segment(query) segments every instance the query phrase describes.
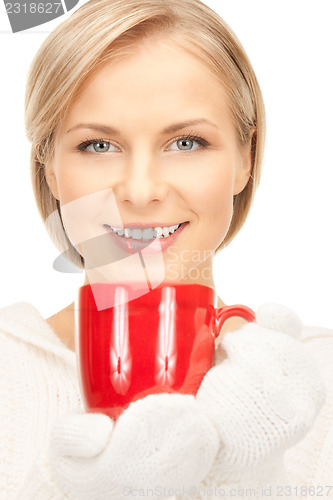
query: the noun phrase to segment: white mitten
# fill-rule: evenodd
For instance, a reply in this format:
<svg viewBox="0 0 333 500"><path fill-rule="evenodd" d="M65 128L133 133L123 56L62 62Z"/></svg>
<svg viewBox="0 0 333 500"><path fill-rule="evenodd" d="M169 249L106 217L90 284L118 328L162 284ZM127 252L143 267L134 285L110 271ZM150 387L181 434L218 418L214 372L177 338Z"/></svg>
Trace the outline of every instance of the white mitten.
<svg viewBox="0 0 333 500"><path fill-rule="evenodd" d="M85 500L111 500L122 499L134 490L150 490L149 496L162 499L170 496L168 490L187 487L206 476L213 463L218 447L218 435L213 425L192 396L179 394L159 394L148 396L131 404L115 422L103 414L74 414L63 417L56 423L51 434L49 452L49 463L52 475L57 484L70 499Z"/></svg>
<svg viewBox="0 0 333 500"><path fill-rule="evenodd" d="M219 434L219 451L205 483L209 485L226 484L240 484L242 478L247 477L254 483L260 484L264 477L268 480L269 469L277 475L284 451L302 439L309 430L325 400L326 390L314 361L303 344L298 340L302 329L302 324L297 315L283 306L268 304L261 307L256 315L256 321L245 325L239 330L225 334L218 348L226 355L223 361L208 371L200 387L196 399L214 424Z"/></svg>

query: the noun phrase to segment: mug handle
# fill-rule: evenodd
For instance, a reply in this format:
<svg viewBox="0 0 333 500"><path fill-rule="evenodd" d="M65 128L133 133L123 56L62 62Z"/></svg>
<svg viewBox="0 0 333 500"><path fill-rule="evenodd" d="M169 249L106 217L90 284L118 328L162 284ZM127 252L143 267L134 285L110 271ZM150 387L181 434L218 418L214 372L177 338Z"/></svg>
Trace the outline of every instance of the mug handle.
<svg viewBox="0 0 333 500"><path fill-rule="evenodd" d="M248 307L244 305L234 305L230 306L224 306L226 307L216 309L216 328L215 337L218 337L224 324L229 318L234 317L240 317L250 322L255 321L255 313Z"/></svg>

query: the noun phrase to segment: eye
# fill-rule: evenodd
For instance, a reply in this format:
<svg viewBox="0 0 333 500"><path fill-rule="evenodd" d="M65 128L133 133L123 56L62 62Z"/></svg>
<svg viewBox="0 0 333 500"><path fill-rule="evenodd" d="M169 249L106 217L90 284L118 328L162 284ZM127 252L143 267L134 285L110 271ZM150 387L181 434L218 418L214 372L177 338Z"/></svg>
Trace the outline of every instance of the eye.
<svg viewBox="0 0 333 500"><path fill-rule="evenodd" d="M196 144L195 141L191 140L184 139L180 139L176 141L175 142L175 143L178 149L184 151L188 151L194 149L196 149L195 144ZM171 149L173 149L172 147Z"/></svg>
<svg viewBox="0 0 333 500"><path fill-rule="evenodd" d="M94 139L92 140L87 140L82 142L77 148L80 151L88 151L94 153L106 153L112 151L118 151L118 149L109 142L101 139ZM110 149L113 148L115 149Z"/></svg>
<svg viewBox="0 0 333 500"><path fill-rule="evenodd" d="M207 147L208 146L208 142L204 139L202 137L189 135L188 136L184 136L180 137L169 146L170 151L171 150L182 151L193 151L198 149Z"/></svg>
<svg viewBox="0 0 333 500"><path fill-rule="evenodd" d="M95 152L101 153L109 151L110 147L110 143L106 142L97 142L92 144L87 147L88 151L91 146Z"/></svg>

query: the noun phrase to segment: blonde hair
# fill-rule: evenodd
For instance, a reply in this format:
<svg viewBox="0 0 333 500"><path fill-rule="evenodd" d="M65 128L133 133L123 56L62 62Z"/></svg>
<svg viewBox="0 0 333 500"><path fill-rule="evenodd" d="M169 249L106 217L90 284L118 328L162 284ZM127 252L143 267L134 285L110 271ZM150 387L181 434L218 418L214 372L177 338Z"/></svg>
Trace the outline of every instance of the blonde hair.
<svg viewBox="0 0 333 500"><path fill-rule="evenodd" d="M141 40L156 34L164 34L179 42L183 48L202 61L220 80L226 91L240 146L248 144L251 139L252 169L251 176L244 190L234 197L234 213L228 233L217 251L226 246L233 239L245 222L261 175L265 136L265 112L261 91L251 64L239 40L224 21L211 9L199 0L90 0L56 28L45 40L34 58L28 74L25 103L26 132L31 144L31 170L33 187L37 205L44 223L53 212L59 215L47 229L52 239L60 251L70 249L69 258L76 264L83 266L83 259L69 241L62 224L59 202L53 196L46 181L44 164L53 156L55 132L62 122L70 106L96 71L104 64L132 53Z"/></svg>

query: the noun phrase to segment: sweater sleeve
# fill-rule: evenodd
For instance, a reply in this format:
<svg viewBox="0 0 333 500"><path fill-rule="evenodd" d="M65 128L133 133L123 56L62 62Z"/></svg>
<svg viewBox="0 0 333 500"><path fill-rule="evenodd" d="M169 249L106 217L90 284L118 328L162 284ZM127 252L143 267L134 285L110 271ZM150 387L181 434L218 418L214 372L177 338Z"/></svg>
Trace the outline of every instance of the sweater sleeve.
<svg viewBox="0 0 333 500"><path fill-rule="evenodd" d="M304 329L302 341L307 347L312 356L316 359L322 378L326 385L327 391L326 401L309 433L295 446L287 451L285 455L285 464L289 475L291 487L298 487L299 494L306 498L333 497L333 330L309 327ZM304 487L301 493L300 487Z"/></svg>
<svg viewBox="0 0 333 500"><path fill-rule="evenodd" d="M6 500L65 500L64 495L57 490L49 471L46 458L49 433L56 419L62 415L82 407L78 384L74 353L71 353L50 336L45 323L33 309L16 307L9 318L0 312L0 423L0 498ZM20 319L21 323L12 319L13 315Z"/></svg>
<svg viewBox="0 0 333 500"><path fill-rule="evenodd" d="M31 468L22 484L21 488L16 499L18 500L70 500L69 497L59 490L52 477L50 471L45 449L40 451L39 455L32 464Z"/></svg>

